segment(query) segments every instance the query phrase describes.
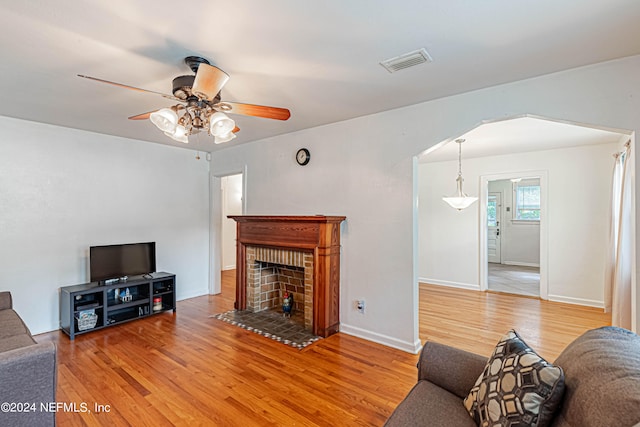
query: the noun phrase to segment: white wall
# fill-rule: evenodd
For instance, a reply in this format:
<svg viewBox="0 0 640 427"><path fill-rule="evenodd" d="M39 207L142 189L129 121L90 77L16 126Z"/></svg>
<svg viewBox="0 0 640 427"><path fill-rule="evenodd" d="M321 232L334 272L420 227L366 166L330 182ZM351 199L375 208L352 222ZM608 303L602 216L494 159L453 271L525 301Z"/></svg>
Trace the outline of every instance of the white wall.
<svg viewBox="0 0 640 427"><path fill-rule="evenodd" d="M513 221L515 213L513 198L513 184L509 179L503 180L489 181L488 192L496 192L501 194L501 207L499 207L501 213L499 231L500 229L501 255L502 263L512 265L536 266L539 267L540 261L540 225L539 221L524 222L520 221ZM539 178L536 184L539 185Z"/></svg>
<svg viewBox="0 0 640 427"><path fill-rule="evenodd" d="M608 217L613 153L618 150L618 144L614 143L471 159L463 159L463 175L465 179L465 191L471 195L480 194L480 176L504 173L544 170L548 172L548 199L546 217L548 224L548 287L549 299L603 307L603 286L609 236L609 221ZM419 256L421 281L433 283L452 284L464 287L479 289L479 226L480 207L477 203L461 215L440 200L453 187L458 161L451 162L426 163L420 166ZM457 228L463 228L466 232L460 233Z"/></svg>
<svg viewBox="0 0 640 427"><path fill-rule="evenodd" d="M341 319L343 331L411 351L419 348L417 309L417 266L414 262L414 225L417 196L414 185L414 156L436 143L461 134L487 120L527 114L629 130L640 128L640 57L636 56L445 98L408 107L267 139L218 151L212 159L213 172L247 167L247 214L344 214L341 283ZM296 165L293 157L296 149L307 146L313 155L309 165L302 167ZM366 314L358 314L353 302L359 298L367 300ZM600 295L590 291L589 298L599 299ZM293 110L291 120L295 121L296 114L307 114Z"/></svg>
<svg viewBox="0 0 640 427"><path fill-rule="evenodd" d="M236 222L232 219L227 218L227 215L242 215L242 174L225 176L221 178L223 211L222 220L222 270L236 269Z"/></svg>
<svg viewBox="0 0 640 427"><path fill-rule="evenodd" d="M387 302L396 300L398 293L403 294L402 284L412 283L412 241L399 243L396 235L412 236L411 210L413 195L412 186L404 187L403 183L412 183L412 152L405 152L402 160L388 154L384 141L393 141L397 136L397 131L391 128L382 130L373 125L376 117L369 117L353 129L353 122L346 122L249 144L234 147L214 153L211 170L241 170L247 165L246 214L316 215L344 215L348 218L342 225L341 292L341 312L342 330L414 352L419 345L417 338L413 338L413 329L404 326L415 318L411 304L412 298L405 299L402 309L389 316ZM301 147L310 148L311 160L307 166L299 166L295 161L295 153ZM362 298L366 300L367 307L365 316L356 312L353 301ZM385 315L387 319L380 328L370 328L367 322ZM353 133L353 143L346 143L342 138ZM403 330L403 334L393 336L397 330Z"/></svg>
<svg viewBox="0 0 640 427"><path fill-rule="evenodd" d="M94 245L155 241L157 252L157 269L177 274L177 299L207 294L209 235L209 162L196 159L192 151L43 124L0 117L0 289L12 292L15 307L34 334L59 328L58 291L59 287L88 281L88 247Z"/></svg>

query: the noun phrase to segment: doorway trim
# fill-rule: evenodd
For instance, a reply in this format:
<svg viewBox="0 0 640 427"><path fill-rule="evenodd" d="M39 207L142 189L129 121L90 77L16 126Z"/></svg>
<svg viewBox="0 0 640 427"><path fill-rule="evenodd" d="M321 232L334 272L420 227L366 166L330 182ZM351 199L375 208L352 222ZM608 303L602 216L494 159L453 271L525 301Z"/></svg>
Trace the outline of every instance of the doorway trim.
<svg viewBox="0 0 640 427"><path fill-rule="evenodd" d="M487 225L488 185L490 181L504 180L526 176L535 176L540 178L541 200L540 225L540 298L548 301L548 227L547 214L548 210L547 206L548 198L548 170L534 170L532 171L523 171L502 173L485 175L480 175L479 208L480 212L479 219L480 244L479 253L479 276L480 291L484 291L488 290L488 276Z"/></svg>
<svg viewBox="0 0 640 427"><path fill-rule="evenodd" d="M222 218L223 220L222 202L221 179L226 176L235 175L242 175L242 215L246 214L246 208L247 200L246 196L247 190L247 165L244 165L241 170L236 169L210 174L210 228L209 239L210 243L209 254L209 294L213 295L221 292L222 252Z"/></svg>

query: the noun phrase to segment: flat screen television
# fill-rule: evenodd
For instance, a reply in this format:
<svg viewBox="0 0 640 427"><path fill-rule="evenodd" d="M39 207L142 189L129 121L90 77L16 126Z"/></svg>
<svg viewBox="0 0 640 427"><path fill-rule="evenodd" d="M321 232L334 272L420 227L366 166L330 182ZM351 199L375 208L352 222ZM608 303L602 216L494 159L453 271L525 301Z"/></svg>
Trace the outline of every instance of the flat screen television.
<svg viewBox="0 0 640 427"><path fill-rule="evenodd" d="M94 246L90 247L89 263L90 265L90 282L99 282L110 279L119 278L125 276L134 276L152 273L156 271L156 259L155 242L148 242L144 243L123 244L102 246Z"/></svg>

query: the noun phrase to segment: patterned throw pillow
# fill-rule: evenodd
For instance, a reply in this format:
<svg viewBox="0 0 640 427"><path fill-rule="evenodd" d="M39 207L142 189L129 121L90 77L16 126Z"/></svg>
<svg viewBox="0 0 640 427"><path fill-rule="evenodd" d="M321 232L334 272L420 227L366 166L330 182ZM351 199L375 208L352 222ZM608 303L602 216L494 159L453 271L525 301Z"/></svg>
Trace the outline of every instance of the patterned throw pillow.
<svg viewBox="0 0 640 427"><path fill-rule="evenodd" d="M480 427L496 426L530 426L541 427L550 425L554 413L562 399L564 391L564 374L561 368L548 363L531 349L514 330L510 330L498 343L484 370L464 401L466 409Z"/></svg>

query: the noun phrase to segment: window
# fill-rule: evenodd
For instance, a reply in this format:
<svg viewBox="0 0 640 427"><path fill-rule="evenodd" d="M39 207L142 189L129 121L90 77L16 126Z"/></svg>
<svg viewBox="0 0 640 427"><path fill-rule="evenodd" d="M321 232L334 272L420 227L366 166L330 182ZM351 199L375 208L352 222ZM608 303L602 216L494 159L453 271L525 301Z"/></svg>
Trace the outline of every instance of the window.
<svg viewBox="0 0 640 427"><path fill-rule="evenodd" d="M514 220L531 221L540 221L540 186L539 179L524 179L518 182L514 182Z"/></svg>
<svg viewBox="0 0 640 427"><path fill-rule="evenodd" d="M497 226L497 201L495 195L489 195L487 209L487 218L489 227L493 227Z"/></svg>

